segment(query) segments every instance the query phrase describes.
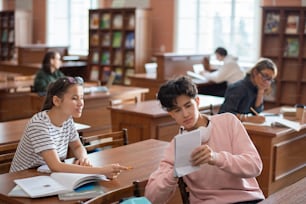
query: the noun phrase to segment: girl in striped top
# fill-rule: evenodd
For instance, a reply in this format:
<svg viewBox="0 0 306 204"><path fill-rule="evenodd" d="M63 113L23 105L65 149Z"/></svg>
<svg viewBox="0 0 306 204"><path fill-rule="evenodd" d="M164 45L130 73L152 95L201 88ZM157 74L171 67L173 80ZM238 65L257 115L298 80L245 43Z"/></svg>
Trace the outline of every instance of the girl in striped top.
<svg viewBox="0 0 306 204"><path fill-rule="evenodd" d="M84 105L83 92L83 79L80 77L62 77L49 85L46 98L41 112L39 112L32 117L28 123L18 147L9 172L14 172L36 167L47 164L51 171L56 172L86 173L93 174L103 174L112 179L117 176L122 170L126 170L128 168L117 164L112 164L101 167L93 167L90 162L87 156L87 153L81 142L77 131L74 124L73 117L77 118L81 116ZM68 145L72 151L76 159L75 164L67 164L63 162L67 155Z"/></svg>

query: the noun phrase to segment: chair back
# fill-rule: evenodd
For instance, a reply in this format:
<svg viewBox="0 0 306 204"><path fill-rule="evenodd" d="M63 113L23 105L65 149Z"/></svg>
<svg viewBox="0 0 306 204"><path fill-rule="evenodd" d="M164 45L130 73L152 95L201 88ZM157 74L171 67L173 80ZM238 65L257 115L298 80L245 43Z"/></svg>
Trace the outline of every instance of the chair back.
<svg viewBox="0 0 306 204"><path fill-rule="evenodd" d="M203 114L210 115L214 115L213 105L211 103L209 107L210 108L203 110L199 111Z"/></svg>
<svg viewBox="0 0 306 204"><path fill-rule="evenodd" d="M184 182L183 177L180 177L178 180L178 184L182 200L183 204L187 204L191 203L189 201L189 194L186 183Z"/></svg>
<svg viewBox="0 0 306 204"><path fill-rule="evenodd" d="M139 180L135 181L131 184L131 185L111 191L102 195L98 197L96 197L85 202L83 203L86 204L108 204L113 203L111 204L118 203L119 203L125 200L126 199L133 197L139 197L144 196L144 190L148 180L138 181Z"/></svg>
<svg viewBox="0 0 306 204"><path fill-rule="evenodd" d="M120 146L127 145L128 143L128 130L125 128L124 128L120 131L115 131L107 133L100 134L91 136L81 136L81 140L84 146L88 152L92 151L98 148L103 148L110 147L112 148Z"/></svg>
<svg viewBox="0 0 306 204"><path fill-rule="evenodd" d="M8 173L11 165L11 163L15 154L18 144L19 143L10 143L8 144L1 144L0 147L0 174L7 173Z"/></svg>

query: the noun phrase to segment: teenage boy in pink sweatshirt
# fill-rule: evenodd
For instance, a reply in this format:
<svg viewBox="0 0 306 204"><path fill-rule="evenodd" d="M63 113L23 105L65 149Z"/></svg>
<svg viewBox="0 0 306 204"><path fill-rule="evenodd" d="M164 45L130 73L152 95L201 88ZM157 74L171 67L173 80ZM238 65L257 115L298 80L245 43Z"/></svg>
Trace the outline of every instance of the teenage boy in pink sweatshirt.
<svg viewBox="0 0 306 204"><path fill-rule="evenodd" d="M200 127L208 128L209 134L209 138L203 141L201 145L193 150L190 157L193 166L200 166L200 169L183 177L184 182L186 183L190 192L189 198L190 204L211 203L215 204L228 203L257 203L265 198L259 186L255 177L261 174L262 168L262 161L255 147L241 122L232 113L226 113L210 116L203 115L198 111L199 101L196 87L188 77L181 77L167 82L161 86L158 94L158 98L162 106L179 125L186 131L194 130ZM166 203L174 193L177 187L178 178L174 176L174 140L172 140L169 146L164 153L164 157L160 163L159 167L150 177L145 192L145 196L154 204L159 204Z"/></svg>

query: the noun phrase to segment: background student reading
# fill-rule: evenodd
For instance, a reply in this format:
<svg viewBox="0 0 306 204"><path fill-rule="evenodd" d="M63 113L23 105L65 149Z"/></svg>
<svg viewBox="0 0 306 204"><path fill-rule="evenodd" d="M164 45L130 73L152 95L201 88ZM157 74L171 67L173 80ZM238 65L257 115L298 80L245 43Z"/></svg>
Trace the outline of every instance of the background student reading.
<svg viewBox="0 0 306 204"><path fill-rule="evenodd" d="M74 124L73 117L77 118L81 116L84 105L83 94L83 79L80 77L63 77L54 82L52 82L48 88L47 95L41 112L39 112L31 118L26 127L23 135L19 144L10 169L10 172L14 172L32 168L36 168L46 163L52 172L58 172L85 173L104 174L109 178L116 177L122 170L126 170L128 168L117 164L112 164L101 167L93 167L88 158L87 152L80 141L79 136ZM72 151L77 161L73 164L67 164L63 162L67 155L68 145Z"/></svg>
<svg viewBox="0 0 306 204"><path fill-rule="evenodd" d="M45 55L42 62L42 66L41 68L36 74L34 81L33 91L36 92L45 93L47 90L48 85L52 82L64 76L64 74L58 69L60 68L62 64L61 57L59 52L52 51L48 51Z"/></svg>
<svg viewBox="0 0 306 204"><path fill-rule="evenodd" d="M204 63L205 71L200 73L202 75L210 81L215 82L216 84L209 86L200 87L199 89L199 93L202 94L206 94L220 96L224 96L225 91L228 85L238 81L239 80L244 78L245 74L238 64L236 59L233 56L229 55L226 49L222 47L218 47L215 51L215 55L218 61L224 62L223 63L223 65L216 67L212 67L209 63L208 59L204 57Z"/></svg>
<svg viewBox="0 0 306 204"><path fill-rule="evenodd" d="M226 91L224 103L220 107L219 113L230 112L234 114L242 121L260 123L264 122L265 120L264 116L260 116L255 113L250 109L252 108L258 113L262 112L264 108L264 95L271 92L271 84L277 75L277 68L275 64L272 60L265 58L261 58L249 72L244 79L237 82L229 86ZM251 116L247 116L250 112Z"/></svg>
<svg viewBox="0 0 306 204"><path fill-rule="evenodd" d="M235 203L245 201L250 201L247 203L256 203L263 199L264 196L256 180L256 176L260 174L262 170L262 161L255 147L241 122L233 114L227 113L210 116L202 115L198 109L200 101L197 95L197 90L196 85L192 83L190 79L186 77L182 77L177 79L168 81L160 87L158 94L158 98L162 106L179 125L186 131L194 130L200 127L207 128L209 137L206 141L204 140L200 146L194 149L190 156L190 160L194 166L199 166L200 169L183 177L184 182L187 184L190 195L190 203L194 204L201 203ZM171 197L176 190L178 179L174 175L174 141L173 139L166 150L157 170L151 174L145 190L145 195L152 203L157 204L166 203Z"/></svg>

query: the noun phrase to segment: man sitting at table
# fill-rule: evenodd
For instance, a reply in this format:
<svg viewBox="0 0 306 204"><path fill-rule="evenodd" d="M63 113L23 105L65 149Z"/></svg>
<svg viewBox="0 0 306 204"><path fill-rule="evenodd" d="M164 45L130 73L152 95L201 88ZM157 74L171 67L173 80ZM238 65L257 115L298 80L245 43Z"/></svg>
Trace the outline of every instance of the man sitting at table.
<svg viewBox="0 0 306 204"><path fill-rule="evenodd" d="M201 72L200 74L202 75L210 81L216 83L208 86L199 87L199 92L200 94L220 96L224 96L224 94L228 84L231 84L243 78L245 75L244 71L240 68L238 64L236 59L233 56L229 55L226 49L222 47L218 47L215 51L215 55L218 61L224 62L222 66L214 67L213 67L209 64L209 60L208 58L204 58L203 64L204 64L205 71Z"/></svg>

